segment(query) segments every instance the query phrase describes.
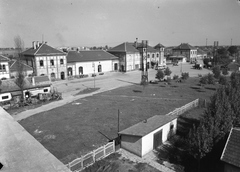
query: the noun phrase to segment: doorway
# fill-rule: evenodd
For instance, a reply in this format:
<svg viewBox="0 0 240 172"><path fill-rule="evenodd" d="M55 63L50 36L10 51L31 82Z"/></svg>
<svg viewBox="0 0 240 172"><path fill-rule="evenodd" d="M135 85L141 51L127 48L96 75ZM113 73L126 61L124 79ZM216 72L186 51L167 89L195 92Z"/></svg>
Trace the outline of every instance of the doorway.
<svg viewBox="0 0 240 172"><path fill-rule="evenodd" d="M154 134L154 139L153 137L154 141L153 144L154 142L153 148L156 149L162 144L162 130L158 131L158 132Z"/></svg>
<svg viewBox="0 0 240 172"><path fill-rule="evenodd" d="M64 80L65 78L65 73L63 72L61 72L61 79Z"/></svg>

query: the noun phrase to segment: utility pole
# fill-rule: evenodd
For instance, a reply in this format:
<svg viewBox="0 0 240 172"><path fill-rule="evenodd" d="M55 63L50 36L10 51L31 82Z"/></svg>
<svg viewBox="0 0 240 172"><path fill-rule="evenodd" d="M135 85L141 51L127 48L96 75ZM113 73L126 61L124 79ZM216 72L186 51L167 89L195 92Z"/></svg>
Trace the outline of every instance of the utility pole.
<svg viewBox="0 0 240 172"><path fill-rule="evenodd" d="M232 45L232 37L231 39L231 47Z"/></svg>
<svg viewBox="0 0 240 172"><path fill-rule="evenodd" d="M206 46L207 48L208 39L206 37Z"/></svg>
<svg viewBox="0 0 240 172"><path fill-rule="evenodd" d="M143 83L148 82L148 72L147 57L147 52L148 42L147 40L143 40L142 43L141 49L141 53L142 59L141 57L142 65L142 71L141 82Z"/></svg>
<svg viewBox="0 0 240 172"><path fill-rule="evenodd" d="M94 72L93 77L94 75L94 89L95 87L95 63L93 61L92 65Z"/></svg>

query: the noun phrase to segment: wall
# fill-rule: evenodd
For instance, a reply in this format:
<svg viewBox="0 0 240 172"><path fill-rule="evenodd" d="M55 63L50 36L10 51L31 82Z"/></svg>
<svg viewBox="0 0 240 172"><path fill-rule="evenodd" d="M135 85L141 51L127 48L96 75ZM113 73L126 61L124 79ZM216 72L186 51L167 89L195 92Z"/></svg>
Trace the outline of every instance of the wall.
<svg viewBox="0 0 240 172"><path fill-rule="evenodd" d="M101 61L85 62L81 62L71 63L67 64L67 68L72 67L73 71L73 75L76 76L74 75L79 75L79 68L80 66L83 67L83 74L90 74L94 73L94 67L95 69L95 73L101 73L99 72L98 71L98 65L101 65L102 69L102 72L109 72L114 70L114 63L118 63L118 60L104 60L106 61ZM94 62L94 66L93 68L93 64Z"/></svg>
<svg viewBox="0 0 240 172"><path fill-rule="evenodd" d="M137 64L140 69L141 59L140 53L127 53L126 56L126 71L130 71L133 70L138 69L136 66Z"/></svg>
<svg viewBox="0 0 240 172"><path fill-rule="evenodd" d="M121 135L121 148L122 148L129 151L130 152L135 154L139 156L141 156L142 152L142 140L141 138L143 137L137 136Z"/></svg>
<svg viewBox="0 0 240 172"><path fill-rule="evenodd" d="M187 57L187 61L190 61L190 50L173 50L173 56L183 56Z"/></svg>
<svg viewBox="0 0 240 172"><path fill-rule="evenodd" d="M41 74L48 75L50 79L51 77L51 73L55 73L55 78L61 78L61 72L64 72L66 79L67 73L66 65L67 66L66 56L64 55L61 56L40 56L35 58L37 76L40 76ZM42 66L40 66L40 60L42 60L44 61L44 65ZM53 59L54 61L54 66L52 66L50 60ZM63 64L60 64L60 59L63 59Z"/></svg>
<svg viewBox="0 0 240 172"><path fill-rule="evenodd" d="M8 101L12 99L11 93L4 93L0 94L0 102ZM7 99L3 99L1 98L5 96L9 96L8 97Z"/></svg>
<svg viewBox="0 0 240 172"><path fill-rule="evenodd" d="M10 78L9 70L9 66L8 62L1 62L0 64L1 66L5 65L5 70L0 70L0 79L3 78Z"/></svg>
<svg viewBox="0 0 240 172"><path fill-rule="evenodd" d="M141 155L143 156L149 152L153 150L154 134L161 130L162 130L162 142L163 142L167 141L168 137L168 134L170 130L170 124L172 123L174 126L173 130L175 135L176 131L177 123L177 119L174 119L174 120L157 129L143 137L142 140L142 151Z"/></svg>

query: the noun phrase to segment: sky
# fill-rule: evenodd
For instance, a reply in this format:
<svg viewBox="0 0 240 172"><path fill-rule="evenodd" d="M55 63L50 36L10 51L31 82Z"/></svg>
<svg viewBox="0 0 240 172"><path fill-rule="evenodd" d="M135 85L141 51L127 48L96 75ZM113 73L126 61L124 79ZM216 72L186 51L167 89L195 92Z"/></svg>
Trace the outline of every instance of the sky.
<svg viewBox="0 0 240 172"><path fill-rule="evenodd" d="M134 42L137 37L139 42L143 40L148 40L150 46L154 46L159 43L165 46L176 46L182 43L188 43L194 46L203 45L213 45L213 41L219 41L219 45L236 45L240 45L240 0L0 0L0 48L10 47L14 47L14 37L19 35L25 43L25 47L31 47L33 41L43 41L54 47L65 46L103 46L107 45L113 47L125 42Z"/></svg>

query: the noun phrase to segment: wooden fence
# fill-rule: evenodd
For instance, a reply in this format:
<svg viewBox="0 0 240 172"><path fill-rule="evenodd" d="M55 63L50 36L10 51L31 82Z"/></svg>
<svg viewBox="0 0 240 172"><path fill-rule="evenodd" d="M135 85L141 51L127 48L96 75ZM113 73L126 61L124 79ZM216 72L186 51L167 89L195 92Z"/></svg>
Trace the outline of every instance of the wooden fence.
<svg viewBox="0 0 240 172"><path fill-rule="evenodd" d="M193 101L179 108L178 108L171 112L166 115L177 115L178 116L191 109L198 106L199 104L199 99L197 99Z"/></svg>
<svg viewBox="0 0 240 172"><path fill-rule="evenodd" d="M88 153L85 155L78 158L67 164L67 166L70 170L74 172L78 172L82 170L91 165L97 161L115 152L115 141L113 140L114 141L110 142L103 146L93 151Z"/></svg>

